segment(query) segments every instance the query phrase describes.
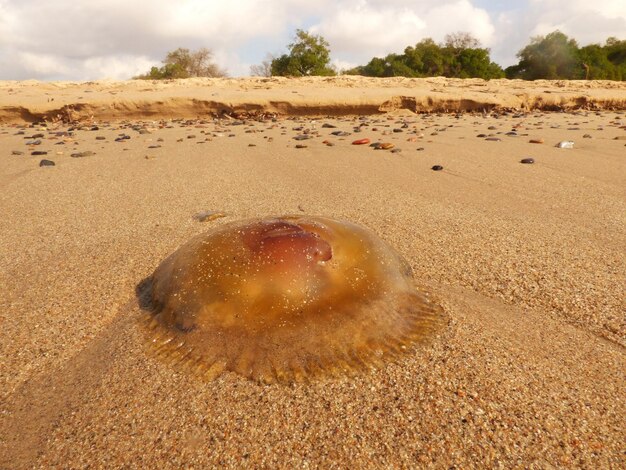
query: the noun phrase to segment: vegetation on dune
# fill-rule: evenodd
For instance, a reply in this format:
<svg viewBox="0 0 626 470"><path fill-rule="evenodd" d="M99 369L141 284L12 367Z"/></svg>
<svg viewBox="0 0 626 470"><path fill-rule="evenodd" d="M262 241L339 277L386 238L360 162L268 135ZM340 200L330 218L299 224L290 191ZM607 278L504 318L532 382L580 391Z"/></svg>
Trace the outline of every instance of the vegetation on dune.
<svg viewBox="0 0 626 470"><path fill-rule="evenodd" d="M173 79L197 77L224 77L228 74L213 62L213 54L208 48L201 48L193 52L185 48L179 48L175 50L168 52L164 61L162 67L152 67L148 73L134 77L136 79L156 80L163 79Z"/></svg>
<svg viewBox="0 0 626 470"><path fill-rule="evenodd" d="M580 48L576 41L557 30L545 36L538 36L531 39L530 43L518 52L518 64L503 69L490 59L490 49L482 47L479 41L468 33L460 32L447 35L442 43L436 43L429 37L412 46L406 47L402 53L391 53L384 57L373 57L367 64L343 71L343 74L373 77L425 77L440 76L456 78L503 78L532 80L541 79L589 79L626 80L626 41L611 37L607 39L604 45L594 43ZM249 67L251 75L264 77L277 76L301 77L308 76L332 76L338 73L331 63L329 43L321 36L298 29L293 42L288 47L288 53L276 57L268 54L263 63ZM180 48L168 53L161 67L154 67L147 73L133 78L140 79L170 79L196 77L226 77L226 72L213 62L213 55L209 49L203 48L193 52L188 49Z"/></svg>
<svg viewBox="0 0 626 470"><path fill-rule="evenodd" d="M321 36L308 33L302 30L298 29L293 43L288 46L289 50L289 54L284 54L276 58L271 61L271 75L276 76L284 76L299 77L316 75L321 76L329 76L336 75L336 71L330 64L330 54L329 43Z"/></svg>
<svg viewBox="0 0 626 470"><path fill-rule="evenodd" d="M489 49L481 48L478 40L467 33L457 33L447 35L443 44L437 44L430 37L419 42L414 46L408 46L402 54L389 54L383 58L374 57L368 64L351 69L343 72L352 75L361 75L375 77L390 77L394 76L417 77L440 76L462 78L504 78L504 73L501 67L490 60Z"/></svg>
<svg viewBox="0 0 626 470"><path fill-rule="evenodd" d="M568 37L560 31L555 31L545 36L539 36L532 39L530 43L518 53L519 63L505 70L507 78L519 78L528 80L541 79L595 79L626 80L626 41L621 41L612 37L606 40L605 45L593 44L580 48L575 40Z"/></svg>

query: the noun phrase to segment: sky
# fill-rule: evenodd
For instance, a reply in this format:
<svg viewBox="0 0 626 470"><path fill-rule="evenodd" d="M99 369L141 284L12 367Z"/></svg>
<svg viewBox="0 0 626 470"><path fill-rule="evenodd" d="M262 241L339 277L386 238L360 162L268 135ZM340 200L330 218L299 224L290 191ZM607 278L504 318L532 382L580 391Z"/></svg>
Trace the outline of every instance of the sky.
<svg viewBox="0 0 626 470"><path fill-rule="evenodd" d="M298 0L0 0L0 80L68 80L127 79L160 64L166 53L179 47L194 49L206 47L213 51L215 62L233 76L248 76L251 65L260 63L269 55L285 54L297 28L321 35L329 42L334 66L343 69L366 63L373 57L401 51L427 37L440 43L448 33L467 32L480 40L483 47L490 47L492 59L504 67L517 63L516 55L534 36L546 34L557 29L576 39L580 45L604 42L610 35L626 40L626 0Z"/></svg>

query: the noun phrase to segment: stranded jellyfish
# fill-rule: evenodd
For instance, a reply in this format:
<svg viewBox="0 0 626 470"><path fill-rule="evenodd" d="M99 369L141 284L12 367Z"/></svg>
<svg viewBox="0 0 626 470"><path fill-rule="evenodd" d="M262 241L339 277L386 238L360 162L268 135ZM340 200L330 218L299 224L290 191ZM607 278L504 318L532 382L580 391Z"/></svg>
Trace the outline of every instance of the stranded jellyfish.
<svg viewBox="0 0 626 470"><path fill-rule="evenodd" d="M410 267L391 247L370 231L352 223L321 217L284 216L275 218L246 220L221 226L194 238L165 259L145 283L144 300L150 311L150 340L163 357L175 360L212 379L224 371L231 371L261 382L291 382L322 374L339 375L380 365L386 357L394 357L412 344L432 335L442 323L442 309L413 284Z"/></svg>

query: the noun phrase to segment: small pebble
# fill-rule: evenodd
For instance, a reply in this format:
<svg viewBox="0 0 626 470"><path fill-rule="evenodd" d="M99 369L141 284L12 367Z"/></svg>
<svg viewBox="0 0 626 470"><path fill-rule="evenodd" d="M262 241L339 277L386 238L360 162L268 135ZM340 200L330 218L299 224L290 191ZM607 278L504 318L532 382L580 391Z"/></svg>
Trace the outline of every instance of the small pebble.
<svg viewBox="0 0 626 470"><path fill-rule="evenodd" d="M531 139L530 138L529 143L538 144L543 144L544 142L544 140L540 138L541 139Z"/></svg>
<svg viewBox="0 0 626 470"><path fill-rule="evenodd" d="M40 167L49 166L55 166L55 162L50 160L44 159L42 159L39 164Z"/></svg>
<svg viewBox="0 0 626 470"><path fill-rule="evenodd" d="M294 147L297 149L300 149L307 148L307 145L302 144L298 144Z"/></svg>
<svg viewBox="0 0 626 470"><path fill-rule="evenodd" d="M36 156L43 155L47 155L47 151L34 151L30 153L32 154L30 155Z"/></svg>
<svg viewBox="0 0 626 470"><path fill-rule="evenodd" d="M574 142L572 141L560 141L556 146L556 147L570 149L574 147Z"/></svg>
<svg viewBox="0 0 626 470"><path fill-rule="evenodd" d="M520 162L524 164L533 164L535 162L533 158L525 158L520 161Z"/></svg>
<svg viewBox="0 0 626 470"><path fill-rule="evenodd" d="M13 150L12 153L12 155L23 155L24 153L24 152L16 150Z"/></svg>
<svg viewBox="0 0 626 470"><path fill-rule="evenodd" d="M443 166L439 165L435 165L430 168L434 171L439 171L443 170Z"/></svg>
<svg viewBox="0 0 626 470"><path fill-rule="evenodd" d="M356 140L352 142L352 145L362 145L369 144L371 139L365 138L363 139Z"/></svg>
<svg viewBox="0 0 626 470"><path fill-rule="evenodd" d="M91 151L86 151L82 152L72 153L70 156L74 158L80 158L84 157L91 156L95 155L95 152Z"/></svg>
<svg viewBox="0 0 626 470"><path fill-rule="evenodd" d="M489 141L501 141L501 139L496 137L488 137L484 140Z"/></svg>

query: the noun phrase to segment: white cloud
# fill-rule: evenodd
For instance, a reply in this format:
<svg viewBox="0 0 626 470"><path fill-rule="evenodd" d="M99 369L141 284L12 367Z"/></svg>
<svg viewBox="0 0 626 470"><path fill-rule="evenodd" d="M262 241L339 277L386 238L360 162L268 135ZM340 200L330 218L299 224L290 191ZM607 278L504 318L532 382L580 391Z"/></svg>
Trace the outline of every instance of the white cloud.
<svg viewBox="0 0 626 470"><path fill-rule="evenodd" d="M339 60L364 63L374 56L383 56L392 52L401 53L407 46L413 45L428 36L440 42L447 33L462 31L471 33L486 45L490 44L494 30L487 12L473 6L469 0L439 0L382 2L361 0L355 5L352 1L342 0L336 2L336 7L318 23L312 27L311 31L322 35L330 42L332 50Z"/></svg>
<svg viewBox="0 0 626 470"><path fill-rule="evenodd" d="M127 78L158 64L168 51L180 47L196 48L208 47L214 51L216 61L233 75L247 75L250 63L260 63L268 53L283 54L297 27L324 35L331 45L333 63L340 68L363 64L372 57L400 51L426 37L441 41L447 33L466 31L480 39L483 45L492 48L492 58L505 66L516 62L515 53L527 43L532 35L545 34L558 28L582 44L603 41L609 36L623 37L626 30L626 9L622 0L529 0L499 4L497 12L478 7L478 0L285 0L210 0L54 0L0 0L0 79L66 79Z"/></svg>

